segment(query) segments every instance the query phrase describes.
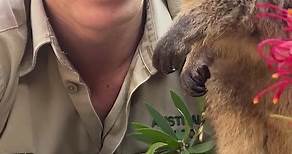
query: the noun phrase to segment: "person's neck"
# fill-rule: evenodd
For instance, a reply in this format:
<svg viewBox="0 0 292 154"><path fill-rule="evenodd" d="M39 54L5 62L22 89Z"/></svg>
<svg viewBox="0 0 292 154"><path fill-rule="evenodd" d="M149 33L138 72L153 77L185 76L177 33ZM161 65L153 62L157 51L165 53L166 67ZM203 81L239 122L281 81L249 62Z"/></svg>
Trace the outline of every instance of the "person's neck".
<svg viewBox="0 0 292 154"><path fill-rule="evenodd" d="M142 22L143 0L111 0L107 1L101 0L92 1L88 0L79 0L67 2L69 0L46 0L46 7L49 18L62 50L68 54L68 58L74 66L84 78L97 78L102 74L110 74L121 67L128 64L131 60L141 36L143 27Z"/></svg>

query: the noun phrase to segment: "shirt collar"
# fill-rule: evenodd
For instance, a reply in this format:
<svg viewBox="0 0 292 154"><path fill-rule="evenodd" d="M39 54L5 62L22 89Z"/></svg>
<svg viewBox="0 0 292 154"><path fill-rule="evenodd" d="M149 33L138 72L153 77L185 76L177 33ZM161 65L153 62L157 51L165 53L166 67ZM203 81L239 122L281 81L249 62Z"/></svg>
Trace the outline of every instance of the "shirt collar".
<svg viewBox="0 0 292 154"><path fill-rule="evenodd" d="M160 0L150 0L146 2L146 20L145 25L144 34L137 49L144 65L151 75L155 74L157 71L152 64L152 59L154 48L158 39L162 37L164 33L168 30L172 22L172 19L168 10L165 4Z"/></svg>
<svg viewBox="0 0 292 154"><path fill-rule="evenodd" d="M50 38L53 34L51 33L50 26L48 19L45 12L44 5L42 0L32 0L31 3L31 22L32 36L33 50L33 54L36 55L40 47L47 43L51 42Z"/></svg>
<svg viewBox="0 0 292 154"><path fill-rule="evenodd" d="M46 44L49 44L51 41L50 37L52 34L49 29L49 22L45 12L44 6L42 0L31 0L30 3L30 23L27 25L31 26L29 28L30 34L28 40L28 46L22 60L20 76L23 76L27 74L33 70L36 64L36 59L40 48Z"/></svg>
<svg viewBox="0 0 292 154"><path fill-rule="evenodd" d="M146 13L147 11L146 20L144 34L137 49L142 60L145 66L150 73L153 74L157 71L152 64L152 60L153 50L158 39L164 34L171 24L172 20L170 15L166 6L162 0L146 0ZM31 57L29 60L30 65L25 72L28 73L33 69L36 63L36 59L40 48L46 44L50 44L55 53L60 49L53 31L45 11L44 5L42 0L31 0L31 17L32 49L28 52L33 55L27 57ZM64 58L57 58L60 60L64 60ZM61 56L55 55L58 57L63 57Z"/></svg>

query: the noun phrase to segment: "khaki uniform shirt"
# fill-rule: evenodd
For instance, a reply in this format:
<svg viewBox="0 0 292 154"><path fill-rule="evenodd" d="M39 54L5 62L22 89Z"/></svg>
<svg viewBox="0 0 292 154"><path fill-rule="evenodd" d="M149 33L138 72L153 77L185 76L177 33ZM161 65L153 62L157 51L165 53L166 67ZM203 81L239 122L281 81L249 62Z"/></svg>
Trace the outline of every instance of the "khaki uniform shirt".
<svg viewBox="0 0 292 154"><path fill-rule="evenodd" d="M172 21L166 4L159 0L144 1L147 3L146 10L147 14L144 34L137 49L129 70L114 105L103 123L101 122L92 105L87 85L81 80L79 74L74 70L59 46L55 36L45 13L42 0L0 0L0 154L23 153L50 154L108 154L112 153L123 154L131 154L144 152L148 146L126 135L132 130L128 128L130 122L142 122L156 128L156 126L145 107L145 103L151 104L168 119L171 126L177 131L183 131L183 119L173 106L168 91L173 90L184 96L179 85L178 75L174 73L167 76L159 75L151 63L152 54L155 43L169 27ZM187 102L193 115L193 120L198 120L193 99L192 98Z"/></svg>

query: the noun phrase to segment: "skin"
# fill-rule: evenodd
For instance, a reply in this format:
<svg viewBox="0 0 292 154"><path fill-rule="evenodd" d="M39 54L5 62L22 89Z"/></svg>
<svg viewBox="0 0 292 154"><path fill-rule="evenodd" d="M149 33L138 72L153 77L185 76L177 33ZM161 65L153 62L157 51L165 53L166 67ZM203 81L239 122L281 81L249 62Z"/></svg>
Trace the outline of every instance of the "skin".
<svg viewBox="0 0 292 154"><path fill-rule="evenodd" d="M143 11L143 0L57 0L45 0L46 9L54 31L61 47L67 53L68 58L80 75L90 89L92 104L101 121L105 119L116 99L130 64L136 48L142 34L143 28L143 21L142 17Z"/></svg>
<svg viewBox="0 0 292 154"><path fill-rule="evenodd" d="M287 130L291 129L287 121L276 120L269 117L270 113L292 116L291 91L291 87L284 93L278 105L272 105L270 96L263 98L260 104L253 105L252 100L256 93L263 89L266 85L271 84L271 73L266 66L257 53L256 48L260 40L272 37L287 37L280 31L283 25L281 21L271 20L260 20L255 17L257 10L255 6L256 2L270 2L282 7L287 8L292 6L292 0L201 0L195 1L185 0L183 9L170 30L158 43L154 53L154 58L153 65L161 72L166 74L182 67L181 78L181 83L187 93L193 96L201 96L206 94L206 114L214 128L217 145L216 149L218 154L270 154L291 153L292 135Z"/></svg>

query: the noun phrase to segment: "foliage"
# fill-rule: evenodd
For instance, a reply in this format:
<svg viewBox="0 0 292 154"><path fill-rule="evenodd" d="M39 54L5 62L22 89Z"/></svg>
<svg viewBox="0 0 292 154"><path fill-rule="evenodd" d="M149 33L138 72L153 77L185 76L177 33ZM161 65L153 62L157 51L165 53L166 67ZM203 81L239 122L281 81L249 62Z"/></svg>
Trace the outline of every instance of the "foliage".
<svg viewBox="0 0 292 154"><path fill-rule="evenodd" d="M214 148L215 144L212 140L207 141L203 141L204 131L204 118L202 118L201 123L199 128L195 128L191 118L191 115L186 105L182 99L175 93L172 91L170 92L173 103L179 112L182 116L184 120L185 125L184 126L184 133L176 133L170 126L167 120L156 110L150 105L146 103L146 106L151 116L156 123L160 130L152 128L141 123L136 122L132 123L132 127L135 131L131 135L137 139L149 145L149 148L146 154L203 154L203 153L207 154L213 153ZM198 98L196 103L200 103L199 108L200 114L204 117L203 106L202 104L203 102L201 98Z"/></svg>

